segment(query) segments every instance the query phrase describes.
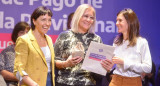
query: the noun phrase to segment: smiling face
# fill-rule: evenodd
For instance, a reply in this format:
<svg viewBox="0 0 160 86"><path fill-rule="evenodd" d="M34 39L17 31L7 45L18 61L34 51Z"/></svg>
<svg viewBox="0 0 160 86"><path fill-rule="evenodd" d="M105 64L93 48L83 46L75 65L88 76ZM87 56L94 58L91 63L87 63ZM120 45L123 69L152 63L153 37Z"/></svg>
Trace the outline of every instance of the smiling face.
<svg viewBox="0 0 160 86"><path fill-rule="evenodd" d="M118 28L118 33L123 33L121 34L127 35L128 31L128 25L127 21L123 15L121 14L120 13L117 17L116 25Z"/></svg>
<svg viewBox="0 0 160 86"><path fill-rule="evenodd" d="M78 31L81 33L86 33L90 28L94 22L94 18L95 19L93 10L92 10L88 8L89 9L86 9L79 22L78 27L79 25Z"/></svg>
<svg viewBox="0 0 160 86"><path fill-rule="evenodd" d="M50 16L47 14L39 16L35 21L33 18L33 22L35 26L35 31L37 31L41 34L43 34L43 35L47 33L51 25L51 16Z"/></svg>

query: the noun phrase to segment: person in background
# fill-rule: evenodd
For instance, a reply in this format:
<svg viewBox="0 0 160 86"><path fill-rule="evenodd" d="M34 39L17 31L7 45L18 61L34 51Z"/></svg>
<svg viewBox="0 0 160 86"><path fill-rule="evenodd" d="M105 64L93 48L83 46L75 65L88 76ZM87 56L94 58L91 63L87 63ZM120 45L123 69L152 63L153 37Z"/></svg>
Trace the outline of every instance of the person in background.
<svg viewBox="0 0 160 86"><path fill-rule="evenodd" d="M158 68L158 76L160 80L160 65Z"/></svg>
<svg viewBox="0 0 160 86"><path fill-rule="evenodd" d="M147 40L145 38L141 37L139 33L140 25L137 17L135 13L132 9L128 8L121 11L117 14L117 19L116 26L118 27L118 31L119 35L115 38L113 45L114 47L115 45L115 49L114 54L116 55L112 58L112 62L117 65L116 66L115 70L113 71L113 75L114 74L110 83L109 86L142 86L141 75L141 73L150 73L152 68L152 61L150 52ZM111 63L106 63L106 65L109 64ZM104 61L103 63L105 64Z"/></svg>
<svg viewBox="0 0 160 86"><path fill-rule="evenodd" d="M47 33L51 25L51 18L53 14L49 8L43 6L39 6L41 7L36 8L32 14L31 17L31 29L27 34L22 36L17 39L15 49L16 55L14 67L14 73L19 81L20 81L20 85L25 86L55 86L54 79L54 50L52 40L46 33Z"/></svg>
<svg viewBox="0 0 160 86"><path fill-rule="evenodd" d="M152 62L152 68L151 73L142 73L142 86L150 86L151 83L153 85L151 86L156 86L155 83L155 77L156 71L156 67L153 61Z"/></svg>
<svg viewBox="0 0 160 86"><path fill-rule="evenodd" d="M69 14L67 21L67 29L71 29L71 23L74 13L75 12L73 12Z"/></svg>
<svg viewBox="0 0 160 86"><path fill-rule="evenodd" d="M84 48L84 55L85 55L92 40L93 41L101 43L102 43L101 37L95 34L95 30L96 14L95 9L91 6L87 4L83 4L79 6L74 13L71 24L71 29L67 31L61 33L57 39L55 43L55 56L56 60L55 63L57 68L61 70L58 71L58 74L56 82L56 86L88 86L92 85L94 86L97 84L97 80L101 81L102 80L102 76L86 71L82 69L81 68L83 60L84 57L79 55L75 56L73 54L73 47L74 49L77 45L78 44L82 47ZM101 86L100 84L99 86Z"/></svg>
<svg viewBox="0 0 160 86"><path fill-rule="evenodd" d="M18 37L23 35L27 33L28 32L30 28L29 24L28 24L25 22L18 22L15 26L12 33L11 38L13 42L13 44L5 48L0 54L0 73L3 77L7 85L8 86L12 85L11 84L15 86L17 86L18 80L14 75L13 73L14 67L15 51L15 43Z"/></svg>

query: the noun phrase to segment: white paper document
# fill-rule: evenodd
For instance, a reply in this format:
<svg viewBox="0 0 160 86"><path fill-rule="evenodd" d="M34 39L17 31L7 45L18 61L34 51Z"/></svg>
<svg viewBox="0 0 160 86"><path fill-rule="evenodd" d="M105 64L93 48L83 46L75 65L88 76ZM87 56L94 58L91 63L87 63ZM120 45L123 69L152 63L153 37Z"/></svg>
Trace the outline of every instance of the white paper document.
<svg viewBox="0 0 160 86"><path fill-rule="evenodd" d="M93 41L91 42L85 57L82 65L82 69L92 72L102 75L103 75L105 76L107 72L102 66L102 65L100 64L101 60L108 58L107 59L111 60L114 54L113 54L115 47L108 45L106 45L101 43L93 42Z"/></svg>

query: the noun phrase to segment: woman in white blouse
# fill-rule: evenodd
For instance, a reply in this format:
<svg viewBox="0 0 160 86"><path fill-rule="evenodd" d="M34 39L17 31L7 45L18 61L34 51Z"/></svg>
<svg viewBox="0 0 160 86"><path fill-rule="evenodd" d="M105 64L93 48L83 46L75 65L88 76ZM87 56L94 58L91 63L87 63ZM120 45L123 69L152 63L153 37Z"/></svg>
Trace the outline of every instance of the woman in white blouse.
<svg viewBox="0 0 160 86"><path fill-rule="evenodd" d="M141 77L141 73L150 73L151 71L152 64L151 61L151 56L147 40L144 38L140 37L139 33L140 25L137 17L135 13L132 9L124 9L117 14L117 19L116 26L118 27L118 31L119 35L115 38L113 45L116 47L114 52L115 56L112 59L112 61L115 65L116 63L116 68L113 72L113 74L114 74L110 83L109 86L142 86ZM103 61L102 67L106 68L107 62Z"/></svg>

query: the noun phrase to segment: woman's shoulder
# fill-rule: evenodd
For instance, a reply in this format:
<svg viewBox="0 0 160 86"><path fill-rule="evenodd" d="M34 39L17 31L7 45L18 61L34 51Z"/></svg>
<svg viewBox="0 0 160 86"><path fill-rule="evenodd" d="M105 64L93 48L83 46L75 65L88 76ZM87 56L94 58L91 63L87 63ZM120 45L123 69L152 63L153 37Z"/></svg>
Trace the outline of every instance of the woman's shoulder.
<svg viewBox="0 0 160 86"><path fill-rule="evenodd" d="M102 40L100 36L96 34L93 33L89 33L87 36L87 38L89 38L93 40L94 41L102 43Z"/></svg>
<svg viewBox="0 0 160 86"><path fill-rule="evenodd" d="M29 38L28 32L27 34L25 34L17 38L18 39L24 39L25 40Z"/></svg>
<svg viewBox="0 0 160 86"><path fill-rule="evenodd" d="M101 38L99 35L95 34L94 34L96 37Z"/></svg>
<svg viewBox="0 0 160 86"><path fill-rule="evenodd" d="M24 43L22 44L27 44L31 41L29 40L34 40L34 38L30 38L28 34L29 33L26 34L21 36L17 38L16 42L16 46L18 44Z"/></svg>
<svg viewBox="0 0 160 86"><path fill-rule="evenodd" d="M3 53L10 52L14 52L14 46L16 45L13 44L11 45L10 45L1 51L1 55Z"/></svg>
<svg viewBox="0 0 160 86"><path fill-rule="evenodd" d="M66 35L72 33L72 31L71 30L67 30L62 32L61 31L60 35Z"/></svg>
<svg viewBox="0 0 160 86"><path fill-rule="evenodd" d="M64 31L59 34L59 38L63 38L68 37L73 35L73 32L70 30L66 30L68 31Z"/></svg>
<svg viewBox="0 0 160 86"><path fill-rule="evenodd" d="M143 45L148 44L148 42L146 38L142 37L138 37L137 42L139 44Z"/></svg>
<svg viewBox="0 0 160 86"><path fill-rule="evenodd" d="M94 33L90 33L91 36L94 36L92 37L96 39L100 39L102 38L98 35Z"/></svg>
<svg viewBox="0 0 160 86"><path fill-rule="evenodd" d="M147 39L143 37L138 37L137 41L143 43L148 43Z"/></svg>

